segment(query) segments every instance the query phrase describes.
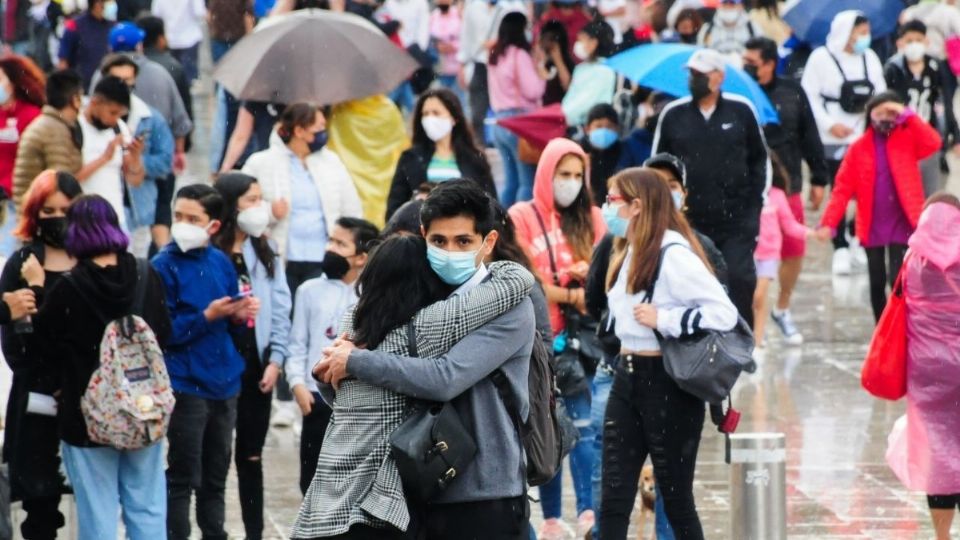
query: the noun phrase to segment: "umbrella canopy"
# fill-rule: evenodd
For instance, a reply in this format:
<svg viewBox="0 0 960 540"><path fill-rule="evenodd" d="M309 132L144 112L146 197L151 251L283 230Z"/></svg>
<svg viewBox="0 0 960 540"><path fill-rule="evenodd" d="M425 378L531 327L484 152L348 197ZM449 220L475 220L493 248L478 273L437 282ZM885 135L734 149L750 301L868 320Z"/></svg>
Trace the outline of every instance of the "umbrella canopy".
<svg viewBox="0 0 960 540"><path fill-rule="evenodd" d="M607 65L639 85L671 95L681 97L689 95L687 61L698 47L682 44L650 44L631 48L608 59ZM757 82L740 68L731 64L727 64L725 77L721 90L745 97L756 107L761 124L779 123L776 110Z"/></svg>
<svg viewBox="0 0 960 540"><path fill-rule="evenodd" d="M901 0L801 0L789 3L783 18L799 39L811 45L816 46L825 44L834 16L844 10L859 10L870 20L872 37L881 37L893 33L896 29L899 16L905 7Z"/></svg>
<svg viewBox="0 0 960 540"><path fill-rule="evenodd" d="M266 20L252 33L240 40L224 57L214 71L214 78L239 99L285 103L307 101L319 104L331 104L388 92L405 80L419 67L412 57L392 43L372 24L357 15L321 10L304 10Z"/></svg>
<svg viewBox="0 0 960 540"><path fill-rule="evenodd" d="M559 103L557 103L528 113L497 120L497 123L520 137L525 139L538 149L543 149L551 139L566 136L566 127L565 116Z"/></svg>

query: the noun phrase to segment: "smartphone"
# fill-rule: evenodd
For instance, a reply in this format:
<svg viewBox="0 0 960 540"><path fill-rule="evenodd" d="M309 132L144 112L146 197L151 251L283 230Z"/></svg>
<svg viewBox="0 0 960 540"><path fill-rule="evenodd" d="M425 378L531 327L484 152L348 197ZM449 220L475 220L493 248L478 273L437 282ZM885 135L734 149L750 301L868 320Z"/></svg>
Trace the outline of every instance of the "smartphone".
<svg viewBox="0 0 960 540"><path fill-rule="evenodd" d="M231 298L231 302L237 302L249 297L252 295L252 291L247 290L249 291L243 291L236 295L232 297Z"/></svg>

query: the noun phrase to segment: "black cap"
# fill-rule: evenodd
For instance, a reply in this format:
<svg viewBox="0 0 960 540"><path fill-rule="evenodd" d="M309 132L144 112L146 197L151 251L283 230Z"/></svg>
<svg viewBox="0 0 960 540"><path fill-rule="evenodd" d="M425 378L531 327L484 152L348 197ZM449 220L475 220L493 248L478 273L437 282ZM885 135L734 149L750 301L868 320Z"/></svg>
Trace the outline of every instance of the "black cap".
<svg viewBox="0 0 960 540"><path fill-rule="evenodd" d="M652 156L643 162L643 166L646 167L670 171L674 177L680 181L681 185L686 186L686 169L684 163L677 157L668 153L660 153Z"/></svg>

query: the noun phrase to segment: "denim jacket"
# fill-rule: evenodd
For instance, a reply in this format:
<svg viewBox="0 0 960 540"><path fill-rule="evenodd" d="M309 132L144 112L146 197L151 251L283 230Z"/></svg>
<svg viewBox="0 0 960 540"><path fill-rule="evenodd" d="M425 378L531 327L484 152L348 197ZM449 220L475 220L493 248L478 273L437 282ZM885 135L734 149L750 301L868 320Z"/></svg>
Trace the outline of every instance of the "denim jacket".
<svg viewBox="0 0 960 540"><path fill-rule="evenodd" d="M292 306L290 293L282 261L275 255L274 262L274 277L270 278L265 267L257 257L249 237L242 245L244 262L250 275L254 296L260 300L260 309L255 321L255 333L258 350L263 351L269 346L270 352L268 360L282 368L289 354L288 345L291 326L290 315ZM271 246L276 252L276 246L271 240Z"/></svg>
<svg viewBox="0 0 960 540"><path fill-rule="evenodd" d="M157 181L166 178L171 172L175 145L173 136L163 116L155 109L131 96L131 122L135 116L139 116L136 122L135 136L145 136L143 154L142 154L146 177L140 186L126 186L129 201L126 207L127 223L131 230L145 226L150 226L155 223L157 199L158 195Z"/></svg>

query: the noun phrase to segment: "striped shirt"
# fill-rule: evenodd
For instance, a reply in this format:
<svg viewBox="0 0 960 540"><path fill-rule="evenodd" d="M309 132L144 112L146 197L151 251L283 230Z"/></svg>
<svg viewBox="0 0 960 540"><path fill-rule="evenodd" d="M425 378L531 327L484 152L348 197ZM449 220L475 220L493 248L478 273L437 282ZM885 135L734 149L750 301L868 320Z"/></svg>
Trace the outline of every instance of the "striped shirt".
<svg viewBox="0 0 960 540"><path fill-rule="evenodd" d="M454 156L443 158L434 155L429 164L427 170L427 179L429 183L441 183L453 179L461 178L461 173Z"/></svg>

